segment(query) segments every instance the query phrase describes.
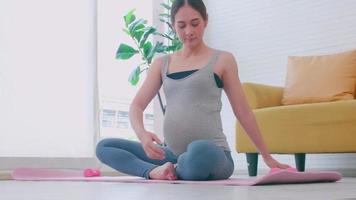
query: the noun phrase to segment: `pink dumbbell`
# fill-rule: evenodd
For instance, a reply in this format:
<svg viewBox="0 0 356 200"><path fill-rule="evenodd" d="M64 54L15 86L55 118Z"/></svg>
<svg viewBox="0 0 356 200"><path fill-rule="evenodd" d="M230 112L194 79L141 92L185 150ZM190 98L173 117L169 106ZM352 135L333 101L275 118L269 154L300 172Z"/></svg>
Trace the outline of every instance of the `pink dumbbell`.
<svg viewBox="0 0 356 200"><path fill-rule="evenodd" d="M101 172L99 170L95 169L94 169L86 168L88 169L84 169L83 173L85 177L92 177L101 176Z"/></svg>

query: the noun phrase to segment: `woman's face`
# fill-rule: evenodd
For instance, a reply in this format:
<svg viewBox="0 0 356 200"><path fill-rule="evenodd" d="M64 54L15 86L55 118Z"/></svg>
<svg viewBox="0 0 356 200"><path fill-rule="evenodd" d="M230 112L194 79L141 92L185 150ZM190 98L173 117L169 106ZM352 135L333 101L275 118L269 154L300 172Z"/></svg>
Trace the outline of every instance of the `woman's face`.
<svg viewBox="0 0 356 200"><path fill-rule="evenodd" d="M199 12L194 9L188 5L185 5L179 9L175 16L175 21L174 26L175 30L178 35L179 38L186 47L193 48L195 47L202 42L203 37L204 33L207 23L202 17Z"/></svg>

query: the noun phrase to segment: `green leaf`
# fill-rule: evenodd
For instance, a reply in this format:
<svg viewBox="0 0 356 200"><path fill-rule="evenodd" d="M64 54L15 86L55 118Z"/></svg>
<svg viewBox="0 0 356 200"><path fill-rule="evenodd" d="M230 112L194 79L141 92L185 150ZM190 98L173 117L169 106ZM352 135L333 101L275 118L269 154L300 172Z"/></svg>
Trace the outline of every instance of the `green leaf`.
<svg viewBox="0 0 356 200"><path fill-rule="evenodd" d="M135 39L139 42L141 39L144 33L145 27L143 24L138 24L140 25L137 25L134 29L132 34Z"/></svg>
<svg viewBox="0 0 356 200"><path fill-rule="evenodd" d="M116 59L119 59L126 60L130 58L134 55L138 53L140 51L138 51L130 46L125 44L120 44L120 45L117 51L116 55Z"/></svg>
<svg viewBox="0 0 356 200"><path fill-rule="evenodd" d="M139 83L140 75L140 66L137 67L131 72L129 77L128 80L133 86L137 85L138 81Z"/></svg>
<svg viewBox="0 0 356 200"><path fill-rule="evenodd" d="M171 10L171 6L167 5L169 4L161 3L160 5L168 10Z"/></svg>
<svg viewBox="0 0 356 200"><path fill-rule="evenodd" d="M144 32L146 28L144 24L138 24L138 25L134 27L133 31L134 33L139 32Z"/></svg>
<svg viewBox="0 0 356 200"><path fill-rule="evenodd" d="M130 24L128 28L132 36L133 36L136 30L140 29L146 25L143 25L147 23L147 20L142 19L138 19L140 20L137 20L134 22Z"/></svg>
<svg viewBox="0 0 356 200"><path fill-rule="evenodd" d="M143 46L144 57L147 59L147 57L150 52L152 48L152 43L148 41L149 42L146 42Z"/></svg>
<svg viewBox="0 0 356 200"><path fill-rule="evenodd" d="M149 37L149 35L156 32L156 29L152 27L150 27L144 34L140 42L140 48L142 48L145 43L146 42L148 37Z"/></svg>
<svg viewBox="0 0 356 200"><path fill-rule="evenodd" d="M139 32L135 32L134 37L137 41L140 41L144 33L143 31L137 31Z"/></svg>
<svg viewBox="0 0 356 200"><path fill-rule="evenodd" d="M166 51L171 52L169 51L173 51L177 48L174 46L168 46L166 49Z"/></svg>
<svg viewBox="0 0 356 200"><path fill-rule="evenodd" d="M135 9L133 9L130 11L124 16L125 25L127 28L129 24L133 22L136 18L134 14Z"/></svg>
<svg viewBox="0 0 356 200"><path fill-rule="evenodd" d="M163 43L161 43L157 46L156 51L158 53L164 53L167 47L166 45L163 45Z"/></svg>
<svg viewBox="0 0 356 200"><path fill-rule="evenodd" d="M175 37L176 36L176 32L174 30L170 29L170 31L169 29L167 35L172 36L170 37Z"/></svg>
<svg viewBox="0 0 356 200"><path fill-rule="evenodd" d="M178 40L173 40L172 45L168 46L166 49L166 51L170 52L171 51L175 52L176 51L182 48L182 43Z"/></svg>
<svg viewBox="0 0 356 200"><path fill-rule="evenodd" d="M140 26L136 27L135 31L138 32L144 32L150 28L151 27L147 27L143 25L144 26Z"/></svg>
<svg viewBox="0 0 356 200"><path fill-rule="evenodd" d="M152 47L148 55L147 56L148 63L150 64L155 54L156 53L160 50L162 49L163 43L161 42L156 42L155 46L154 47L153 49Z"/></svg>
<svg viewBox="0 0 356 200"><path fill-rule="evenodd" d="M162 37L164 37L170 40L173 40L173 38L168 35L164 33L164 34L157 32L152 34L157 35L158 35Z"/></svg>

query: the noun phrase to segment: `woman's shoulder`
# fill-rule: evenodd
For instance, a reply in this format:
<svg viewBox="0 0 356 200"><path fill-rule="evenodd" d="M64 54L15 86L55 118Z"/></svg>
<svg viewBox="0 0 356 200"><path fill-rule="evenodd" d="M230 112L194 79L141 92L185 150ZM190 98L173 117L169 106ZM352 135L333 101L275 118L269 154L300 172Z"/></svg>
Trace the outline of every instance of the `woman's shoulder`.
<svg viewBox="0 0 356 200"><path fill-rule="evenodd" d="M162 64L169 54L161 54L163 55L158 55L154 58L153 62L160 63Z"/></svg>
<svg viewBox="0 0 356 200"><path fill-rule="evenodd" d="M165 61L169 55L170 54L161 54L163 55L159 55L155 56L152 62L151 66L155 66L159 68L161 68Z"/></svg>
<svg viewBox="0 0 356 200"><path fill-rule="evenodd" d="M219 59L226 61L233 60L235 59L234 55L232 55L234 54L228 51L224 50L214 49L219 52Z"/></svg>
<svg viewBox="0 0 356 200"><path fill-rule="evenodd" d="M224 67L224 68L227 67L231 67L231 66L235 67L236 65L236 60L234 54L228 51L222 50L216 50L220 53L219 54L217 61L218 65Z"/></svg>

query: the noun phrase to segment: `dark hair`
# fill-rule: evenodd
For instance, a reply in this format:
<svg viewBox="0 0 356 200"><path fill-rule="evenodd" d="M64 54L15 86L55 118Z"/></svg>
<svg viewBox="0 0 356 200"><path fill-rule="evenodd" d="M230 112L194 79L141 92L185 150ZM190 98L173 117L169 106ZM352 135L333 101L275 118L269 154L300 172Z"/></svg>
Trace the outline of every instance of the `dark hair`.
<svg viewBox="0 0 356 200"><path fill-rule="evenodd" d="M206 8L202 0L175 0L173 4L172 3L171 12L171 21L173 25L175 22L175 16L180 8L187 4L193 8L194 10L198 11L204 20L207 20L207 13Z"/></svg>

